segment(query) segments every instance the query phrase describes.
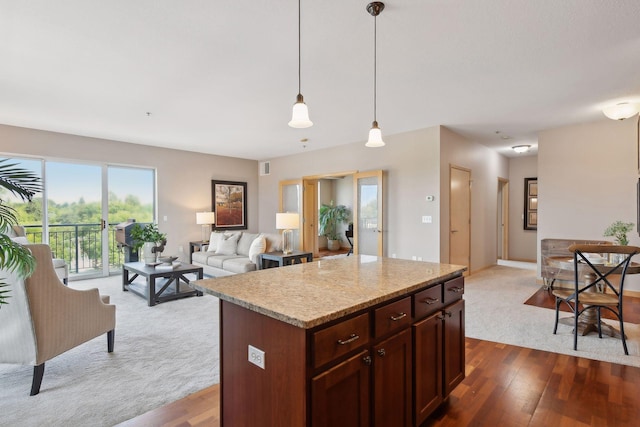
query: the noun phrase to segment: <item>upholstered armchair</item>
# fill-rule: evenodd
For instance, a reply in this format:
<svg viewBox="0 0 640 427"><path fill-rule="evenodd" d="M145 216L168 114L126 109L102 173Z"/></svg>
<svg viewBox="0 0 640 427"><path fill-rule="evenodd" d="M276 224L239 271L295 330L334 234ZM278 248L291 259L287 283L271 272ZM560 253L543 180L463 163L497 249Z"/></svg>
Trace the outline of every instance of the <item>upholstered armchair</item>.
<svg viewBox="0 0 640 427"><path fill-rule="evenodd" d="M39 393L44 371L45 362L62 353L96 337L106 333L108 352L113 352L115 321L115 305L109 305L109 296L100 296L97 289L83 290L76 290L63 285L54 271L51 251L48 245L40 244L26 245L36 259L36 267L32 275L26 279L19 278L14 271L0 270L0 276L9 286L10 296L0 309L0 363L31 365L35 366L31 391L32 396Z"/></svg>
<svg viewBox="0 0 640 427"><path fill-rule="evenodd" d="M56 274L59 278L65 285L68 283L68 279L69 271L68 266L65 260L57 258L53 258L53 264ZM19 225L15 225L10 228L7 233L10 238L16 242L22 244L27 244L29 243L26 237L26 232L24 227Z"/></svg>

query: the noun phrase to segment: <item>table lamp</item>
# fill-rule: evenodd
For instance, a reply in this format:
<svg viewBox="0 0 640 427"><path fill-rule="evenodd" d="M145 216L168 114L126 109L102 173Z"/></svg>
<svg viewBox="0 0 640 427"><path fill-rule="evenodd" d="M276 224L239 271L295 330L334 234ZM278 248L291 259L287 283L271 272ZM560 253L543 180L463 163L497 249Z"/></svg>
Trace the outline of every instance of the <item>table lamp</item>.
<svg viewBox="0 0 640 427"><path fill-rule="evenodd" d="M284 230L282 234L283 238L283 254L290 254L293 250L293 229L299 229L299 213L286 213L276 213L276 228Z"/></svg>
<svg viewBox="0 0 640 427"><path fill-rule="evenodd" d="M202 226L202 242L208 241L208 226L215 223L215 212L196 212L196 223Z"/></svg>

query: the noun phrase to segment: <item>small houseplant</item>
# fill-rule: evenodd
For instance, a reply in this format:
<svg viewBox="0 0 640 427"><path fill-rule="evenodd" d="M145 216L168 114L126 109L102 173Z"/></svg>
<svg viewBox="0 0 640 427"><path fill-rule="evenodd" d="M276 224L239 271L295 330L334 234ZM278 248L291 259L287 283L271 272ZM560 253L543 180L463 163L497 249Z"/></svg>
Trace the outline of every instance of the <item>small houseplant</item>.
<svg viewBox="0 0 640 427"><path fill-rule="evenodd" d="M330 204L322 204L319 211L319 235L327 237L328 243L328 250L336 250L340 248L341 237L338 233L338 225L342 223L348 223L351 219L351 212L349 208L344 205L334 205L333 199Z"/></svg>
<svg viewBox="0 0 640 427"><path fill-rule="evenodd" d="M17 271L21 277L28 277L33 271L35 267L35 261L29 250L20 244L13 241L5 232L10 227L18 224L15 210L0 200L0 268L12 271ZM0 187L7 189L11 193L20 197L23 201L30 202L35 194L42 190L40 177L27 170L17 167L15 163L6 163L10 159L1 159L0 164ZM8 291L4 289L7 285L0 276L0 306L7 303Z"/></svg>
<svg viewBox="0 0 640 427"><path fill-rule="evenodd" d="M137 251L142 248L142 252L141 257L146 264L156 263L157 255L163 251L166 244L166 234L160 232L155 223L149 223L143 227L138 224L134 225L131 230L131 236L133 240L133 250Z"/></svg>
<svg viewBox="0 0 640 427"><path fill-rule="evenodd" d="M627 234L629 232L634 228L634 224L630 222L626 223L618 220L613 223L605 230L603 235L606 237L614 237L616 244L621 245L628 245L628 241Z"/></svg>

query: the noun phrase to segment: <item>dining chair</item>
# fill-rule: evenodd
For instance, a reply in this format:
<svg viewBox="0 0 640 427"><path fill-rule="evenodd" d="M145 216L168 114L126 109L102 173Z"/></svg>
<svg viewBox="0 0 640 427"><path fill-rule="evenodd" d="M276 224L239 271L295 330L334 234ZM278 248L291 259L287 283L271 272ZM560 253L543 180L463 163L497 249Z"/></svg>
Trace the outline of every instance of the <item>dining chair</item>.
<svg viewBox="0 0 640 427"><path fill-rule="evenodd" d="M573 244L568 249L573 255L574 288L554 288L552 292L556 299L555 304L555 324L553 333L556 334L559 320L559 307L563 301L573 313L573 320L574 350L577 350L577 340L580 322L587 328L586 335L591 327L598 331L599 337L602 338L602 323L601 319L602 309L609 311L618 319L620 327L620 334L625 354L629 355L624 330L623 303L623 292L626 275L631 272L640 274L640 267L631 263L632 257L640 252L640 247L633 246L607 245ZM612 281L612 275L620 276L617 286ZM599 254L596 258L591 254Z"/></svg>

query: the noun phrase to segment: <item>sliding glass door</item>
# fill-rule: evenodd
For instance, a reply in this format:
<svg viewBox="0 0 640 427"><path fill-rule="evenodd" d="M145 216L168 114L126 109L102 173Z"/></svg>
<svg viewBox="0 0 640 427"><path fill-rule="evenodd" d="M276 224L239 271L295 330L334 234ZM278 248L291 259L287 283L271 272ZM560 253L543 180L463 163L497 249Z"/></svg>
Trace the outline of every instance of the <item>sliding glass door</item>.
<svg viewBox="0 0 640 427"><path fill-rule="evenodd" d="M115 239L115 225L130 220L146 223L155 221L155 173L153 169L117 166L102 164L86 164L35 159L10 158L10 162L41 175L44 185L44 192L35 196L34 201L29 204L6 194L0 196L16 209L20 224L25 226L29 241L33 243L48 243L57 258L64 258L69 265L70 279L104 276L120 272L124 256Z"/></svg>

